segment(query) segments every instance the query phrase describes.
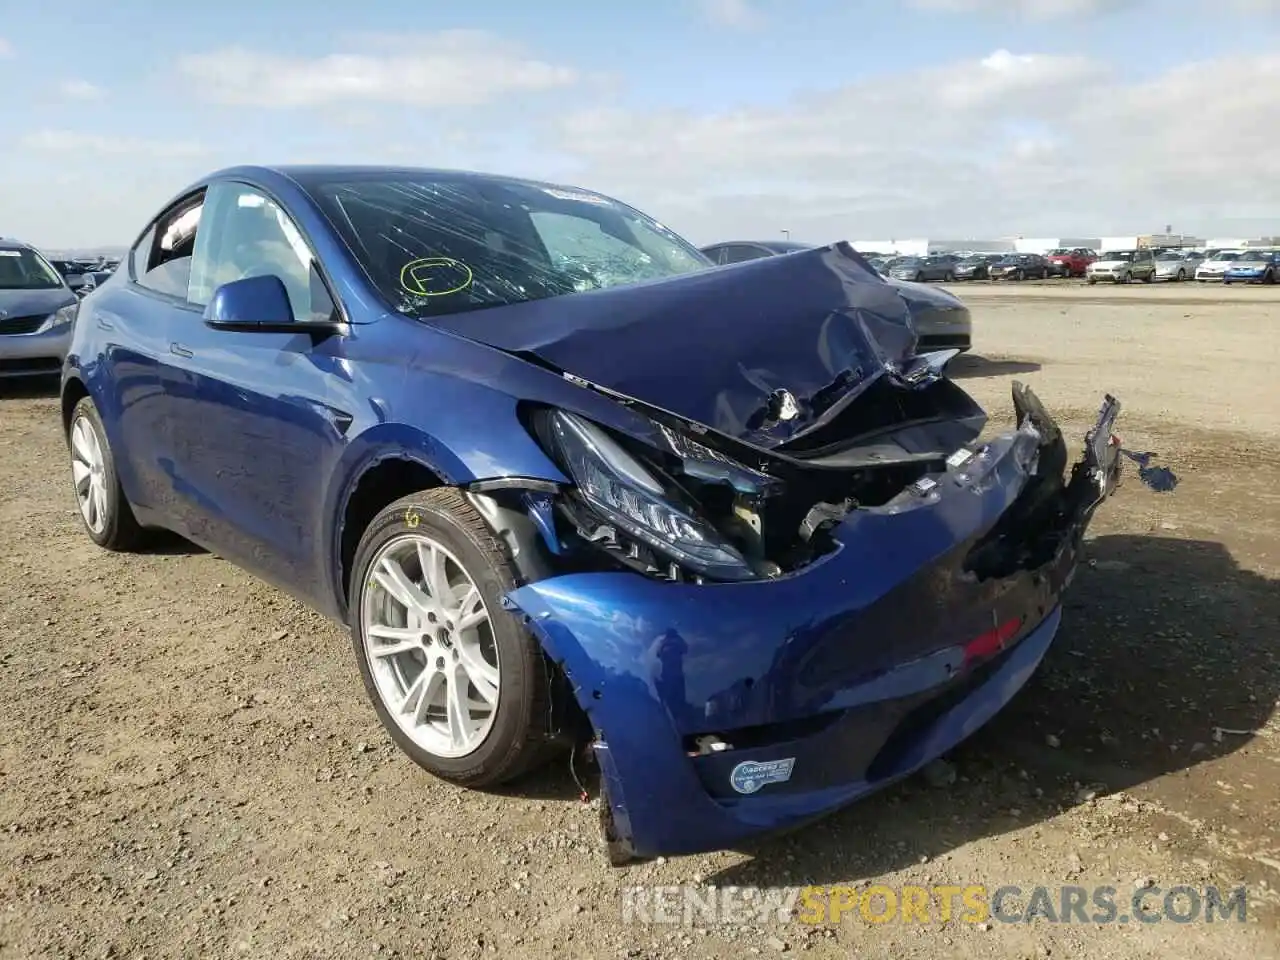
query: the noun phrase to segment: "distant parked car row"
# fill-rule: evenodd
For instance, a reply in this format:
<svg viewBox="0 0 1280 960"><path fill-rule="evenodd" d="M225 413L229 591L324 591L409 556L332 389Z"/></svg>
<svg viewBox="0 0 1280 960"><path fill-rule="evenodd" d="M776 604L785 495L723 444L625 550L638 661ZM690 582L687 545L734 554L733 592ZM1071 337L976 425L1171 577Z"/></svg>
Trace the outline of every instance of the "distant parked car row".
<svg viewBox="0 0 1280 960"><path fill-rule="evenodd" d="M70 259L52 258L47 260L60 275L70 289L78 295L83 296L100 284L111 274L120 261L106 258L84 259Z"/></svg>
<svg viewBox="0 0 1280 960"><path fill-rule="evenodd" d="M952 349L963 351L970 349L972 330L970 313L960 299L943 290L930 289L913 282L922 271L902 271L906 275L889 274L881 267L872 262L876 270L896 287L910 309L917 334L919 349L931 351ZM715 244L701 248L701 252L717 265L729 265L771 256L776 256L813 249L813 245L790 241L735 241ZM931 276L938 271L931 267L929 271Z"/></svg>
<svg viewBox="0 0 1280 960"><path fill-rule="evenodd" d="M906 281L1038 280L1056 277L1079 277L1091 284L1167 281L1172 282L1277 283L1280 279L1280 251L1265 249L1208 250L1204 251L1169 248L1141 248L1108 250L1101 253L1085 248L1058 248L1043 255L1030 253L941 253L924 256L886 256L874 253L863 254L883 276Z"/></svg>
<svg viewBox="0 0 1280 960"><path fill-rule="evenodd" d="M1280 276L1280 250L1230 250L1218 251L1201 263L1196 270L1195 279L1199 282L1221 281L1225 284L1240 283L1256 283L1275 284Z"/></svg>

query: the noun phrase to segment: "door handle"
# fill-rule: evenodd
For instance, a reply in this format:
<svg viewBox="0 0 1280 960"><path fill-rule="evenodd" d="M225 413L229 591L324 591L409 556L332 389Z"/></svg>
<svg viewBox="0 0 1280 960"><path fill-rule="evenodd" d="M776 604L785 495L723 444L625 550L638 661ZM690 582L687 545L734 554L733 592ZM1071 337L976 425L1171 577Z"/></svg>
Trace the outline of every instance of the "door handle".
<svg viewBox="0 0 1280 960"><path fill-rule="evenodd" d="M114 330L114 325L100 315L96 315L95 318L96 324L99 329L106 330Z"/></svg>
<svg viewBox="0 0 1280 960"><path fill-rule="evenodd" d="M185 358L191 358L193 355L192 351L175 342L170 344L169 350L174 355Z"/></svg>

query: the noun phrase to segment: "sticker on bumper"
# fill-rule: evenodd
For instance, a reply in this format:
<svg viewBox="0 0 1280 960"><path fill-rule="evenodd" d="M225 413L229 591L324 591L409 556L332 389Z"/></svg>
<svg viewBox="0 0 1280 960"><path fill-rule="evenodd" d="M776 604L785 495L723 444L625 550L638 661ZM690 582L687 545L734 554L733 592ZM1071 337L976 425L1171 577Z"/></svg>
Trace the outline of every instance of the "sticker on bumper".
<svg viewBox="0 0 1280 960"><path fill-rule="evenodd" d="M796 758L786 758L778 760L760 762L752 761L743 762L734 767L730 776L731 785L735 791L744 794L753 794L767 784L784 782L790 779Z"/></svg>

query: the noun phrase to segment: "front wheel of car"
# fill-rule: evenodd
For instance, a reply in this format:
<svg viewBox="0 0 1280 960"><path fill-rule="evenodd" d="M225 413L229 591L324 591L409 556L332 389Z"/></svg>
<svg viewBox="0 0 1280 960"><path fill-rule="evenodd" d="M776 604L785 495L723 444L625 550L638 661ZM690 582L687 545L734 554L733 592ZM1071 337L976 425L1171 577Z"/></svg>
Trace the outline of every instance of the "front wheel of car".
<svg viewBox="0 0 1280 960"><path fill-rule="evenodd" d="M1096 277L1087 277L1087 283L1090 285L1096 285L1098 281Z"/></svg>
<svg viewBox="0 0 1280 960"><path fill-rule="evenodd" d="M1184 282L1188 279L1185 271L1180 269L1177 273L1176 278L1176 282Z"/></svg>
<svg viewBox="0 0 1280 960"><path fill-rule="evenodd" d="M82 521L89 536L99 546L112 551L126 551L137 545L142 536L142 531L122 490L115 467L114 457L101 419L91 398L85 396L74 407L69 425L67 438L71 460L73 488Z"/></svg>
<svg viewBox="0 0 1280 960"><path fill-rule="evenodd" d="M1142 279L1144 283L1149 283L1153 282L1154 278L1154 272L1148 272L1144 274Z"/></svg>
<svg viewBox="0 0 1280 960"><path fill-rule="evenodd" d="M399 747L423 768L448 781L471 787L494 785L520 775L545 756L547 720L547 673L540 647L515 616L502 607L502 597L517 586L516 572L507 552L478 512L457 490L446 487L403 497L380 512L364 532L353 565L350 620L354 649L364 684L380 721Z"/></svg>

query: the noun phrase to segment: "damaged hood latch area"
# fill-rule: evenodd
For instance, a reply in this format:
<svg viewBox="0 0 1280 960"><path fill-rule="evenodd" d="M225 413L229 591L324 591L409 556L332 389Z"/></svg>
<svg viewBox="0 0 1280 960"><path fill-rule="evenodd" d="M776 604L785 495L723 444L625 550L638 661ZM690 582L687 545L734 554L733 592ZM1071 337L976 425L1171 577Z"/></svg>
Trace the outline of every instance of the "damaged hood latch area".
<svg viewBox="0 0 1280 960"><path fill-rule="evenodd" d="M824 423L853 398L891 370L901 377L925 375L915 358L917 340L909 307L897 289L880 278L850 246L840 243L787 256L764 258L731 267L511 305L502 309L435 318L430 322L457 334L526 358L754 445L772 449Z"/></svg>

